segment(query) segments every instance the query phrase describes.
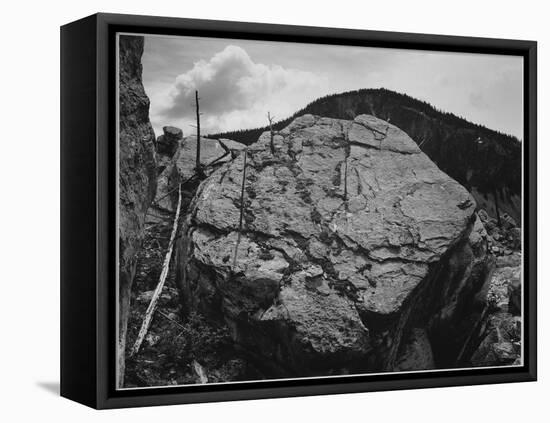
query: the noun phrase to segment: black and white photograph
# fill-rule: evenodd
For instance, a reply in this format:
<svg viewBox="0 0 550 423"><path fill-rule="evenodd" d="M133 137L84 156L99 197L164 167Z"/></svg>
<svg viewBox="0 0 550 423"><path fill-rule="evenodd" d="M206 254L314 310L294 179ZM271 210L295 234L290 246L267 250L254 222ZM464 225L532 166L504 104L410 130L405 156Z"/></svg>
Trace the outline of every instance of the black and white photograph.
<svg viewBox="0 0 550 423"><path fill-rule="evenodd" d="M542 1L525 0L510 7L477 0L362 2L211 0L195 2L112 0L42 2L32 0L6 3L2 31L2 112L4 127L2 174L2 303L0 307L2 382L0 422L30 422L235 423L347 423L349 419L432 423L539 422L547 415L550 368L544 362L550 338L544 324L550 321L549 267L550 211L550 128L545 119L550 110L550 30Z"/></svg>
<svg viewBox="0 0 550 423"><path fill-rule="evenodd" d="M117 38L118 230L117 389L126 389L379 374L523 366L523 209L524 60L522 56L185 36L118 33Z"/></svg>

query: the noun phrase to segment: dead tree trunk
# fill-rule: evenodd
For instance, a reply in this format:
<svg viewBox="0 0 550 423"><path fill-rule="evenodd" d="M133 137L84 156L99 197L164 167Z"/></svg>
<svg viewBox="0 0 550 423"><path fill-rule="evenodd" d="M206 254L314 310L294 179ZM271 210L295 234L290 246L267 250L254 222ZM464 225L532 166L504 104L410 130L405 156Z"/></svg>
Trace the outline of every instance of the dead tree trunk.
<svg viewBox="0 0 550 423"><path fill-rule="evenodd" d="M147 309L139 332L137 338L131 351L130 356L134 355L138 352L150 326L156 307L159 298L166 280L168 274L171 257L177 230L182 201L181 184L179 185L178 202L171 235L166 255L164 261L158 284L154 292L150 303Z"/></svg>
<svg viewBox="0 0 550 423"><path fill-rule="evenodd" d="M495 202L495 210L497 218L497 223L500 228L501 226L501 220L498 202L498 192L496 188L494 188L493 193L494 198Z"/></svg>
<svg viewBox="0 0 550 423"><path fill-rule="evenodd" d="M197 174L201 175L202 171L200 157L201 142L200 133L200 118L199 101L198 92L196 89L195 93L196 113L196 125L197 133L196 138L197 136L196 147L196 170Z"/></svg>
<svg viewBox="0 0 550 423"><path fill-rule="evenodd" d="M270 130L270 149L272 154L275 154L274 138L273 125L272 126L274 117L271 116L269 112L268 112L267 116L268 118Z"/></svg>
<svg viewBox="0 0 550 423"><path fill-rule="evenodd" d="M346 156L344 163L344 199L346 210L347 212L348 210L348 157Z"/></svg>

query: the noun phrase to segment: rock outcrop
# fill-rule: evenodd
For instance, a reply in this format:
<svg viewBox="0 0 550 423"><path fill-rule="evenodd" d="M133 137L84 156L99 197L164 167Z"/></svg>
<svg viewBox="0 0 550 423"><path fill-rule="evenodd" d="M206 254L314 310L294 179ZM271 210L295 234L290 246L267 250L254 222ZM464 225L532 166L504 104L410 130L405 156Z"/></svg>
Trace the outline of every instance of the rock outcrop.
<svg viewBox="0 0 550 423"><path fill-rule="evenodd" d="M183 189L189 203L195 193L195 188L201 180L190 181L196 174L196 136L190 136L183 138L177 138L177 144L171 156L165 155L158 179L158 185L154 205L166 211L175 211L178 195L177 190L179 182L191 182L188 186ZM227 139L219 139L201 138L201 164L206 175L232 159L237 152L245 148L243 144ZM157 151L160 144L166 142L167 132L165 129L165 134L157 139ZM169 129L169 133L181 134L181 130L174 127L164 127Z"/></svg>
<svg viewBox="0 0 550 423"><path fill-rule="evenodd" d="M156 145L156 150L158 154L166 156L171 158L174 155L178 148L181 140L183 139L183 134L181 129L171 126L164 126L163 129L163 134L157 138Z"/></svg>
<svg viewBox="0 0 550 423"><path fill-rule="evenodd" d="M180 285L188 303L213 319L225 320L231 328L233 340L260 361L278 367L277 374L304 375L339 374L348 372L405 369L415 365L403 359L401 352L409 348L426 350L431 331L455 333L466 312L466 304L484 283L491 263L487 250L487 235L475 212L475 202L466 189L438 169L409 136L395 126L369 115L361 115L350 121L304 115L274 135L275 155L270 152L270 133L264 133L257 142L215 172L200 186L189 214L178 253L181 259ZM450 348L434 345L434 356L457 357L461 346ZM244 182L245 198L241 204L244 154L249 158ZM429 357L417 366L430 367L434 364ZM239 235L241 208L244 220L243 230Z"/></svg>
<svg viewBox="0 0 550 423"><path fill-rule="evenodd" d="M489 233L489 248L496 256L495 267L488 282L478 294L483 304L483 310L471 337L465 348L465 365L486 367L487 366L521 364L522 346L522 291L521 278L522 260L520 248L521 244L521 233L514 220L505 214L502 218L500 228L495 219L488 217L484 210L480 210L479 215Z"/></svg>
<svg viewBox="0 0 550 423"><path fill-rule="evenodd" d="M126 335L131 286L135 275L136 259L143 237L145 216L156 191L156 169L154 143L155 137L149 118L149 100L143 88L141 59L144 43L144 37L121 35L119 43L120 60L119 73L119 104L120 108L119 153L119 278L119 341L118 384L122 386L124 374Z"/></svg>

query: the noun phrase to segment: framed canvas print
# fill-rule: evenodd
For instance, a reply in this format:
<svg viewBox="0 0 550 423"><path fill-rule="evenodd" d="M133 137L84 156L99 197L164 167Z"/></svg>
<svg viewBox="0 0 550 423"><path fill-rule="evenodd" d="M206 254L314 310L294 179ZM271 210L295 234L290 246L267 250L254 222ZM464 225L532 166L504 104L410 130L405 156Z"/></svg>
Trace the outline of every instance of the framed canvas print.
<svg viewBox="0 0 550 423"><path fill-rule="evenodd" d="M536 380L536 42L120 15L97 14L61 28L61 224L61 395L96 408L105 408Z"/></svg>

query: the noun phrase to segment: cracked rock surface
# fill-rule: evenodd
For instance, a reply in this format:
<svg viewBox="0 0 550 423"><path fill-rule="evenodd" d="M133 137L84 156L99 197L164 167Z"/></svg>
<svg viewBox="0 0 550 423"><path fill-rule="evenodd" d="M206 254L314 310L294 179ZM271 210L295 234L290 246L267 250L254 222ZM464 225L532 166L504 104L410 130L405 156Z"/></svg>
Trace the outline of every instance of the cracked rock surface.
<svg viewBox="0 0 550 423"><path fill-rule="evenodd" d="M149 101L142 83L142 68L140 62L144 47L143 37L125 35L120 37L119 98L120 112L119 151L119 245L120 250L119 261L119 294L120 304L119 325L118 384L122 385L124 379L126 336L130 299L130 294L136 271L136 258L141 249L141 245L144 237L145 216L153 198L156 188L156 167L154 143L154 132L149 119Z"/></svg>
<svg viewBox="0 0 550 423"><path fill-rule="evenodd" d="M440 170L418 147L412 139L397 127L369 115L361 115L350 121L304 115L274 135L275 155L270 152L270 133L265 133L248 150L243 207L243 229L239 238L244 152L217 170L201 184L187 219L184 248L180 248L182 286L186 286L193 306L213 317L225 320L232 328L234 340L252 354L279 366L292 375L327 374L386 369L394 367L400 342L414 326L417 331L445 307L453 313L460 308L448 305L463 295L455 290L473 289L479 284L469 282L473 260L484 264L487 258L484 245L472 253L471 243L475 219L475 202L467 190ZM458 286L445 279L443 268L452 267L464 281ZM441 292L444 297L433 300L434 292ZM460 253L466 247L470 255ZM474 241L486 243L485 238Z"/></svg>
<svg viewBox="0 0 550 423"><path fill-rule="evenodd" d="M180 137L172 154L159 154L163 161L158 177L158 183L155 201L155 205L165 211L175 211L177 204L177 195L178 181L184 182L188 181L192 185L191 178L195 175L196 159L196 136ZM231 160L234 154L244 148L243 144L227 139L213 139L201 137L201 164L207 174L220 165ZM181 134L181 130L174 127L165 127L170 131L157 139L157 145L161 145L161 137L164 141L172 133ZM193 195L193 190L186 184L181 189L187 190L186 194ZM217 165L207 167L213 164Z"/></svg>

